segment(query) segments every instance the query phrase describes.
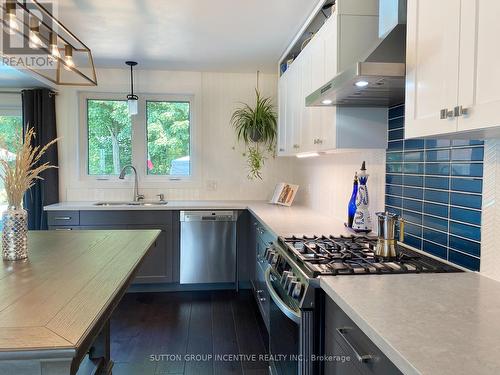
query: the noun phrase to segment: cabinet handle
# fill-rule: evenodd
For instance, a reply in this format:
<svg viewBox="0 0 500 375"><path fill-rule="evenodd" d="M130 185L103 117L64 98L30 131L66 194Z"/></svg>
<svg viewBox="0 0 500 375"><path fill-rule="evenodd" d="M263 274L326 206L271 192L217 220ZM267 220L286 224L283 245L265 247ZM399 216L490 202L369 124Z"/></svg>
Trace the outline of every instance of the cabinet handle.
<svg viewBox="0 0 500 375"><path fill-rule="evenodd" d="M455 117L454 111L452 110L445 109L441 109L440 112L440 119L446 119Z"/></svg>
<svg viewBox="0 0 500 375"><path fill-rule="evenodd" d="M294 143L293 148L297 149L301 147L297 144L295 144Z"/></svg>
<svg viewBox="0 0 500 375"><path fill-rule="evenodd" d="M359 354L358 350L357 350L349 340L346 335L346 333L350 330L352 330L352 328L337 328L336 330L341 337L352 351L355 355L356 359L360 362L368 362L374 359L374 356L370 354Z"/></svg>
<svg viewBox="0 0 500 375"><path fill-rule="evenodd" d="M467 115L469 113L469 109L468 108L464 108L461 104L460 106L456 106L454 109L454 116L457 117L464 115Z"/></svg>
<svg viewBox="0 0 500 375"><path fill-rule="evenodd" d="M73 229L71 228L57 228L54 230L59 231L70 231Z"/></svg>
<svg viewBox="0 0 500 375"><path fill-rule="evenodd" d="M284 152L286 150L284 148L280 148L279 150L280 152Z"/></svg>
<svg viewBox="0 0 500 375"><path fill-rule="evenodd" d="M442 109L440 111L440 119L444 119L453 118L457 115L455 115L456 107L454 110Z"/></svg>
<svg viewBox="0 0 500 375"><path fill-rule="evenodd" d="M59 217L54 217L54 220L71 220L71 217L67 216L63 216Z"/></svg>

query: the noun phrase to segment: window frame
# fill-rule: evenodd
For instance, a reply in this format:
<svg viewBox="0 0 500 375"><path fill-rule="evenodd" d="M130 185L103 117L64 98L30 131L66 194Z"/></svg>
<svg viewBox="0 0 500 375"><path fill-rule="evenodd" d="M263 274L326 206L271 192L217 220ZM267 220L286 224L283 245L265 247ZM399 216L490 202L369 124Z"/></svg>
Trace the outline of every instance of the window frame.
<svg viewBox="0 0 500 375"><path fill-rule="evenodd" d="M132 164L136 167L140 183L140 187L149 188L167 187L172 188L194 187L199 185L201 180L201 166L199 162L199 157L201 153L197 122L197 108L194 94L181 95L167 94L137 94L139 98L137 115L132 116ZM147 120L146 105L147 101L156 101L189 102L190 110L190 176L162 175L152 175L147 173ZM113 175L88 175L88 111L87 104L88 100L126 100L126 93L109 93L81 92L79 96L80 122L78 159L80 180L91 183L99 187L115 187L119 184L133 185L133 177L129 174L125 180L120 180Z"/></svg>

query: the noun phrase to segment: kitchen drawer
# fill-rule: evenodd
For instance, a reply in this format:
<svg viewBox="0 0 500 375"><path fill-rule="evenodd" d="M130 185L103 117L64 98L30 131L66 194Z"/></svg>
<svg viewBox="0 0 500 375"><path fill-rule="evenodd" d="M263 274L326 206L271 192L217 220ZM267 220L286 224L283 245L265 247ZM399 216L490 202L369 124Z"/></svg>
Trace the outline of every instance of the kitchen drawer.
<svg viewBox="0 0 500 375"><path fill-rule="evenodd" d="M172 225L172 212L164 210L133 210L129 211L123 210L119 210L115 211L107 210L89 211L85 210L80 212L80 221L81 225L91 226L106 225Z"/></svg>
<svg viewBox="0 0 500 375"><path fill-rule="evenodd" d="M338 355L338 352L347 354L350 358L349 365L353 365L360 374L367 375L377 374L386 375L397 375L402 374L395 366L381 351L342 310L336 305L334 301L327 297L325 311L325 349L326 355ZM336 369L350 367L345 364L333 361L335 363L325 365L325 372L327 375L340 373ZM353 373L346 370L346 374Z"/></svg>
<svg viewBox="0 0 500 375"><path fill-rule="evenodd" d="M80 211L48 211L47 216L48 226L71 226L80 224Z"/></svg>

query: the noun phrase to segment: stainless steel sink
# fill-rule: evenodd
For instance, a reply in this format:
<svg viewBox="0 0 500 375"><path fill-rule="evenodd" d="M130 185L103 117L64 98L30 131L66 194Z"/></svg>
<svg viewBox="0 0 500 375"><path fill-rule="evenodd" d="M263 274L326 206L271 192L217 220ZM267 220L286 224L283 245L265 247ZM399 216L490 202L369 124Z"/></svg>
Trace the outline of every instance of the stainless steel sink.
<svg viewBox="0 0 500 375"><path fill-rule="evenodd" d="M110 206L164 206L168 204L168 202L166 201L140 201L136 202L132 201L127 202L113 201L104 201L100 202L94 203L95 206L105 207Z"/></svg>

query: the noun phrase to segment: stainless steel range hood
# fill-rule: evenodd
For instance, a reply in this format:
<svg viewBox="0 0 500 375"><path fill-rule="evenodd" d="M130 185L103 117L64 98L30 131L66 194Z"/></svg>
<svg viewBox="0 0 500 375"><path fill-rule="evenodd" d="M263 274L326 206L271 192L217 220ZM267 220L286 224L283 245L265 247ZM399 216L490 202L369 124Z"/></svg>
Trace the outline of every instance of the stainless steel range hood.
<svg viewBox="0 0 500 375"><path fill-rule="evenodd" d="M356 63L333 78L326 84L315 91L306 98L306 106L319 106L386 107L404 102L405 88L406 29L406 0L379 0L379 42L369 50L367 54Z"/></svg>

